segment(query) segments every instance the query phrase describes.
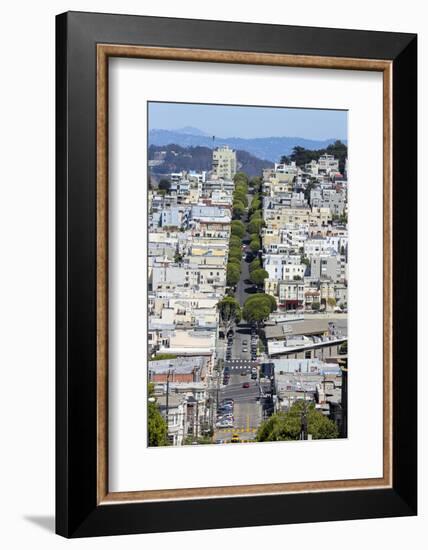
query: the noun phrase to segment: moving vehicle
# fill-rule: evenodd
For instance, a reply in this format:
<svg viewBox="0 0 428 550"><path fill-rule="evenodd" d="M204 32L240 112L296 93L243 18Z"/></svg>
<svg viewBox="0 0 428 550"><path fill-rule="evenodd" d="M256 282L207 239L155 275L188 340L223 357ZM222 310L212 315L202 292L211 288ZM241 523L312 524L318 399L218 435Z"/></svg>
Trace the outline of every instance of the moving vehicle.
<svg viewBox="0 0 428 550"><path fill-rule="evenodd" d="M248 389L250 387L250 383L249 382L245 382L242 386L243 388Z"/></svg>

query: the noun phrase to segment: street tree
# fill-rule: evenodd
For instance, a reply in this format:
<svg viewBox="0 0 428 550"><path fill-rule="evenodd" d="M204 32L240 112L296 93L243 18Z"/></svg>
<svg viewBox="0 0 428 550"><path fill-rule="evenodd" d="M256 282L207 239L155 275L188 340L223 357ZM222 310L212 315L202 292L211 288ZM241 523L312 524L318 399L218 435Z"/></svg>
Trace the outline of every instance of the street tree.
<svg viewBox="0 0 428 550"><path fill-rule="evenodd" d="M243 203L246 208L248 205L248 200L247 195L243 189L243 188L239 187L241 188L236 189L233 195L233 200L235 201L239 201Z"/></svg>
<svg viewBox="0 0 428 550"><path fill-rule="evenodd" d="M228 262L229 263L233 263L237 265L240 269L241 260L241 257L236 257L232 256L231 258L229 255Z"/></svg>
<svg viewBox="0 0 428 550"><path fill-rule="evenodd" d="M148 445L153 447L162 446L166 446L168 443L167 435L168 431L165 419L162 416L160 412L159 407L154 396L154 388L153 384L148 384Z"/></svg>
<svg viewBox="0 0 428 550"><path fill-rule="evenodd" d="M269 277L269 275L267 271L261 268L254 270L250 272L250 279L256 286L261 287L263 284L265 279Z"/></svg>
<svg viewBox="0 0 428 550"><path fill-rule="evenodd" d="M259 251L261 246L261 243L259 238L258 237L251 239L250 245L249 245L252 252L255 253Z"/></svg>
<svg viewBox="0 0 428 550"><path fill-rule="evenodd" d="M242 314L244 319L248 322L255 322L258 326L268 318L270 314L277 309L276 301L274 297L264 293L259 293L251 296L245 301Z"/></svg>
<svg viewBox="0 0 428 550"><path fill-rule="evenodd" d="M231 222L231 234L237 236L242 239L245 233L245 226L243 222L239 220L235 220Z"/></svg>
<svg viewBox="0 0 428 550"><path fill-rule="evenodd" d="M228 263L227 266L227 271L226 275L227 283L228 286L236 286L240 278L240 268L234 263Z"/></svg>
<svg viewBox="0 0 428 550"><path fill-rule="evenodd" d="M237 184L238 182L242 182L246 185L248 186L248 177L245 173L241 171L242 172L237 172L233 178L234 183Z"/></svg>
<svg viewBox="0 0 428 550"><path fill-rule="evenodd" d="M250 184L255 192L259 191L261 187L262 182L262 178L259 176L255 176L250 180Z"/></svg>
<svg viewBox="0 0 428 550"><path fill-rule="evenodd" d="M250 273L253 272L253 271L261 268L261 262L259 258L254 258L249 265L249 269Z"/></svg>
<svg viewBox="0 0 428 550"><path fill-rule="evenodd" d="M232 235L230 238L229 243L229 247L240 247L242 243L242 239L235 235Z"/></svg>
<svg viewBox="0 0 428 550"><path fill-rule="evenodd" d="M247 231L250 233L256 233L258 234L263 225L263 220L261 219L257 219L250 221L247 227Z"/></svg>
<svg viewBox="0 0 428 550"><path fill-rule="evenodd" d="M233 204L233 215L235 219L240 219L243 215L245 212L245 207L243 203L239 201L235 201Z"/></svg>
<svg viewBox="0 0 428 550"><path fill-rule="evenodd" d="M319 311L321 306L320 302L313 302L311 305L312 310L315 311Z"/></svg>
<svg viewBox="0 0 428 550"><path fill-rule="evenodd" d="M250 216L250 221L257 221L262 220L262 214L261 210L255 210Z"/></svg>
<svg viewBox="0 0 428 550"><path fill-rule="evenodd" d="M242 256L242 252L241 247L236 247L234 246L229 249L229 258L235 258L239 260L240 261Z"/></svg>
<svg viewBox="0 0 428 550"><path fill-rule="evenodd" d="M307 434L312 436L312 439L333 439L338 438L339 434L337 426L334 422L315 409L314 403L309 403L299 400L294 403L288 412L282 412L274 414L260 425L256 437L258 441L280 441L299 440L301 435L303 420L306 416L307 430Z"/></svg>
<svg viewBox="0 0 428 550"><path fill-rule="evenodd" d="M159 183L158 187L160 190L169 191L171 187L171 184L169 180L167 179L161 179Z"/></svg>
<svg viewBox="0 0 428 550"><path fill-rule="evenodd" d="M327 299L327 303L330 308L332 308L336 306L336 299L334 297L330 297Z"/></svg>
<svg viewBox="0 0 428 550"><path fill-rule="evenodd" d="M219 312L220 320L224 328L224 333L227 335L234 325L239 323L242 317L242 313L240 305L238 301L234 297L230 296L225 296L222 300L218 302L217 307Z"/></svg>

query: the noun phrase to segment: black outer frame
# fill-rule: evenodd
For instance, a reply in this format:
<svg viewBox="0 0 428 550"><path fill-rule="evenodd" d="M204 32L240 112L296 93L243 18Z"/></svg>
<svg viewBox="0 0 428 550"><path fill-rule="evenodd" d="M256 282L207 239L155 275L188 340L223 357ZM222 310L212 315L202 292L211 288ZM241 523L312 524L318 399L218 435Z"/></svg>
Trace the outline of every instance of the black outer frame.
<svg viewBox="0 0 428 550"><path fill-rule="evenodd" d="M416 289L417 271L417 186L417 36L412 34L271 25L74 12L67 12L56 17L56 291L56 533L66 537L76 537L281 524L415 515L417 511L417 405L415 392L417 377L416 300L408 300L407 288ZM155 502L97 505L96 338L96 43L174 47L388 60L393 61L393 423L393 488L374 489Z"/></svg>

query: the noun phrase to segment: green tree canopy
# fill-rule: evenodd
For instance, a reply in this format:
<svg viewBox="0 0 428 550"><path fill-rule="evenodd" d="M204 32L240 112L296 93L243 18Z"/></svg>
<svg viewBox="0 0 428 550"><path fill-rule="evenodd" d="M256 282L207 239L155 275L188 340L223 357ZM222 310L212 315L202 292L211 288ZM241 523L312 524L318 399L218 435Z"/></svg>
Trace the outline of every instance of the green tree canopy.
<svg viewBox="0 0 428 550"><path fill-rule="evenodd" d="M233 214L234 218L239 219L242 217L245 211L245 207L243 203L239 201L235 201L233 204Z"/></svg>
<svg viewBox="0 0 428 550"><path fill-rule="evenodd" d="M267 271L261 268L254 270L250 272L250 278L253 283L258 286L264 285L263 284L265 279L269 277L269 275Z"/></svg>
<svg viewBox="0 0 428 550"><path fill-rule="evenodd" d="M259 176L255 176L250 180L250 184L253 188L256 192L257 191L261 188L262 182L262 178Z"/></svg>
<svg viewBox="0 0 428 550"><path fill-rule="evenodd" d="M235 183L236 184L239 182L243 182L244 184L248 186L248 175L243 172L237 172L234 177L233 180Z"/></svg>
<svg viewBox="0 0 428 550"><path fill-rule="evenodd" d="M241 260L242 254L242 252L241 247L236 247L234 246L229 249L229 258L235 258Z"/></svg>
<svg viewBox="0 0 428 550"><path fill-rule="evenodd" d="M336 424L321 413L315 409L315 405L311 403L305 405L304 401L300 400L294 403L288 412L283 412L274 414L260 425L257 434L257 441L282 441L299 440L302 428L302 418L306 406L307 428L307 432L311 435L313 439L331 439L338 438L339 434Z"/></svg>
<svg viewBox="0 0 428 550"><path fill-rule="evenodd" d="M257 221L263 220L262 219L262 214L260 210L256 210L255 212L250 215L250 222Z"/></svg>
<svg viewBox="0 0 428 550"><path fill-rule="evenodd" d="M240 278L240 270L238 266L234 263L228 263L227 268L227 275L226 273L227 281L227 285L230 286L235 286L238 282Z"/></svg>
<svg viewBox="0 0 428 550"><path fill-rule="evenodd" d="M246 208L248 205L248 200L247 195L244 191L244 190L240 188L236 190L235 191L233 195L233 200L235 201L239 201L243 203Z"/></svg>
<svg viewBox="0 0 428 550"><path fill-rule="evenodd" d="M269 317L270 313L276 310L276 301L274 297L264 293L259 293L251 296L245 301L242 313L243 317L246 321L260 323L264 321Z"/></svg>
<svg viewBox="0 0 428 550"><path fill-rule="evenodd" d="M235 256L230 257L229 255L228 262L228 263L232 263L237 265L239 268L240 270L241 260L241 255L239 258Z"/></svg>
<svg viewBox="0 0 428 550"><path fill-rule="evenodd" d="M263 220L261 219L251 220L247 227L248 232L251 233L259 233L261 228L263 225Z"/></svg>
<svg viewBox="0 0 428 550"><path fill-rule="evenodd" d="M319 311L321 306L320 302L312 302L311 306L312 310L317 311Z"/></svg>
<svg viewBox="0 0 428 550"><path fill-rule="evenodd" d="M261 268L261 262L259 258L254 258L249 265L249 269L250 273L253 271L258 269Z"/></svg>
<svg viewBox="0 0 428 550"><path fill-rule="evenodd" d="M225 296L222 300L218 302L217 307L219 312L220 320L225 329L225 333L227 334L233 326L235 324L239 323L242 317L241 307L238 301L234 297L230 296Z"/></svg>
<svg viewBox="0 0 428 550"><path fill-rule="evenodd" d="M166 422L160 412L154 396L154 386L150 383L148 387L148 445L154 447L161 446L165 446L168 444L168 440L167 436L168 432Z"/></svg>
<svg viewBox="0 0 428 550"><path fill-rule="evenodd" d="M253 238L250 243L250 248L252 251L253 252L257 252L259 251L261 247L261 243L259 238Z"/></svg>
<svg viewBox="0 0 428 550"><path fill-rule="evenodd" d="M251 202L250 207L251 211L254 212L258 210L261 210L262 203L259 197L258 196L254 196Z"/></svg>
<svg viewBox="0 0 428 550"><path fill-rule="evenodd" d="M245 231L245 226L242 221L238 220L235 220L231 222L231 234L237 236L240 238L244 237Z"/></svg>
<svg viewBox="0 0 428 550"><path fill-rule="evenodd" d="M240 247L242 243L242 239L235 235L231 235L229 242L229 247Z"/></svg>
<svg viewBox="0 0 428 550"><path fill-rule="evenodd" d="M171 187L171 184L169 180L167 179L161 179L159 183L158 187L160 190L169 191Z"/></svg>
<svg viewBox="0 0 428 550"><path fill-rule="evenodd" d="M298 166L302 166L313 160L318 160L320 156L326 153L332 155L339 160L339 169L341 173L344 173L345 163L347 156L347 146L339 140L337 140L326 148L317 150L312 150L299 146L295 146L290 156L283 156L281 159L281 163L289 163L294 160Z"/></svg>

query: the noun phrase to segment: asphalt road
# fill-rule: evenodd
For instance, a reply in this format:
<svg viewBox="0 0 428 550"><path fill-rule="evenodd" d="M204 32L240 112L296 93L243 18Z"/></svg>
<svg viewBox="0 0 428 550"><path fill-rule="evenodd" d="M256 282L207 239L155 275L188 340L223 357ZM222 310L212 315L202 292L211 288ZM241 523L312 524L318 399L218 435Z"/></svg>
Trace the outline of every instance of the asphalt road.
<svg viewBox="0 0 428 550"><path fill-rule="evenodd" d="M231 397L234 401L234 427L215 429L214 440L226 441L231 439L233 434L238 434L241 440L251 440L255 438L256 432L261 420L261 407L258 400L260 394L258 380L251 380L251 367L257 364L251 361L251 327L243 321L235 328L231 350L231 360L225 362L225 367L229 367L230 377L229 385L222 386L219 397L220 401ZM249 263L246 256L241 262L241 277L236 287L235 296L242 308L245 301L252 293L257 291L249 279ZM243 240L245 244L249 244L249 234L245 233ZM249 382L250 388L242 388L245 382ZM253 195L248 195L249 204ZM242 221L247 220L247 213Z"/></svg>
<svg viewBox="0 0 428 550"><path fill-rule="evenodd" d="M231 375L229 384L221 388L219 396L220 401L231 397L234 401L234 424L233 428L222 428L216 429L214 436L214 440L219 440L226 441L231 439L233 434L237 433L242 440L250 440L255 438L256 432L261 420L261 408L258 400L260 395L258 381L250 379L250 363L247 363L243 362L231 362L229 366ZM249 382L250 388L243 388L243 384ZM243 372L247 372L244 376Z"/></svg>

